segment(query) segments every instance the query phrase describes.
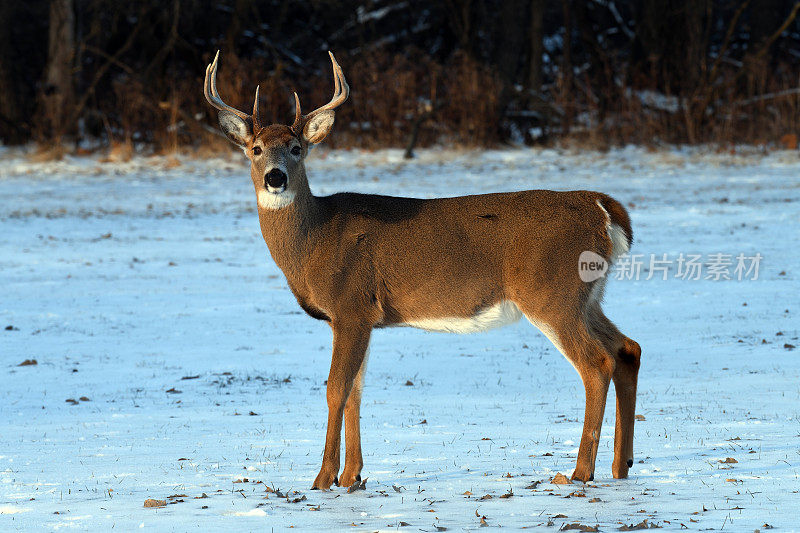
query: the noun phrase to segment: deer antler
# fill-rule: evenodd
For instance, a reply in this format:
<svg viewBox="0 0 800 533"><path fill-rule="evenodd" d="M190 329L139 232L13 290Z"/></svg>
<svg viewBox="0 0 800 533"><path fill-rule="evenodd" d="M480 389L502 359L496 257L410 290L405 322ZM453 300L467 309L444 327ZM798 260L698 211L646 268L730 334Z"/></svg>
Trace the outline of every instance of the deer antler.
<svg viewBox="0 0 800 533"><path fill-rule="evenodd" d="M207 66L204 87L204 93L207 100L214 108L231 113L246 121L251 119L255 127L259 129L260 125L258 111L258 105L259 89L257 85L253 113L251 116L227 104L221 99L216 86L216 79L219 55L219 51L217 51L213 62Z"/></svg>
<svg viewBox="0 0 800 533"><path fill-rule="evenodd" d="M258 108L259 100L259 90L261 86L257 85L254 102L252 117L255 129L261 129L260 117Z"/></svg>
<svg viewBox="0 0 800 533"><path fill-rule="evenodd" d="M328 52L332 62L335 87L332 99L326 104L303 116L301 112L300 104L298 95L295 92L295 120L292 128L296 130L302 130L302 124L315 115L323 111L336 109L346 101L349 95L350 90L343 73L333 54Z"/></svg>

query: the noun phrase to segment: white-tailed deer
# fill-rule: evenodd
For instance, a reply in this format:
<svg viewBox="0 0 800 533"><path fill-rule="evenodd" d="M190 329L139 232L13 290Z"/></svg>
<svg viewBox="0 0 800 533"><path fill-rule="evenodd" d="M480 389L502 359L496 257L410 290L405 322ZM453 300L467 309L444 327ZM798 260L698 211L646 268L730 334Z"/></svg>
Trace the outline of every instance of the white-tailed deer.
<svg viewBox="0 0 800 533"><path fill-rule="evenodd" d="M615 478L625 478L632 463L635 403L640 355L640 345L623 335L600 309L605 277L584 283L579 275L579 255L588 250L610 263L629 248L633 238L628 214L621 204L603 193L585 191L559 192L540 190L424 200L354 193L314 196L309 188L304 163L310 145L323 141L334 124L334 110L348 98L349 87L332 53L335 94L329 103L303 116L296 92L294 124L261 125L258 113L258 88L252 116L223 103L215 85L219 52L206 71L205 97L218 110L221 129L249 158L263 238L302 308L311 316L328 322L333 331L332 361L327 386L328 422L322 466L312 488L329 489L333 483L347 487L359 480L362 467L359 415L366 355L372 328L405 325L431 330L465 333L499 327L524 316L545 334L578 371L585 387L585 420L573 480L592 481L609 383L613 379L616 391L616 426L612 472ZM339 477L342 419L346 437L345 467Z"/></svg>

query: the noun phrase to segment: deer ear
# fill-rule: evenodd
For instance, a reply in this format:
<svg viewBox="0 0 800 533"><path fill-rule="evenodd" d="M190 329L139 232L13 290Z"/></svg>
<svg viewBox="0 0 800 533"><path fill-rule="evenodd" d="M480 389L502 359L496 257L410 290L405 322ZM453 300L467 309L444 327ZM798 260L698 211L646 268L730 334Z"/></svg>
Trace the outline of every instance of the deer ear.
<svg viewBox="0 0 800 533"><path fill-rule="evenodd" d="M219 121L221 129L230 140L241 147L246 146L249 141L252 140L253 132L252 124L249 120L245 120L235 114L222 110L219 114Z"/></svg>
<svg viewBox="0 0 800 533"><path fill-rule="evenodd" d="M316 114L309 119L305 125L303 131L303 136L306 141L311 144L319 144L330 132L334 123L335 113L331 110L325 110Z"/></svg>

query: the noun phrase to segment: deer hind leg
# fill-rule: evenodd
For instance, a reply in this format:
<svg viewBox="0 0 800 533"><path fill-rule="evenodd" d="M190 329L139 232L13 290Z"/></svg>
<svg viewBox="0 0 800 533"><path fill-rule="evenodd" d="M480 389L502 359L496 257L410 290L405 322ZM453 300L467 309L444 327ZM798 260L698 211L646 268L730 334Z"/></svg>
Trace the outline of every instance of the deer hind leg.
<svg viewBox="0 0 800 533"><path fill-rule="evenodd" d="M342 417L356 378L362 366L368 346L371 328L359 325L332 324L333 332L333 350L331 367L327 387L328 419L325 445L321 469L314 482L312 489L328 490L333 483L338 485L337 476L340 464Z"/></svg>
<svg viewBox="0 0 800 533"><path fill-rule="evenodd" d="M636 399L641 350L637 343L620 332L616 327L603 313L599 306L595 306L588 312L587 320L591 329L615 358L615 369L612 377L616 394L616 416L614 450L614 459L612 465L612 473L615 478L626 478L630 467L633 465L633 446Z"/></svg>
<svg viewBox="0 0 800 533"><path fill-rule="evenodd" d="M609 384L615 369L615 360L600 340L598 340L581 317L566 321L553 319L539 320L526 313L530 321L542 331L570 362L581 376L585 389L585 412L584 425L580 443L576 467L571 478L585 482L594 479L594 471Z"/></svg>
<svg viewBox="0 0 800 533"><path fill-rule="evenodd" d="M353 385L346 403L344 411L345 441L345 466L339 479L340 486L348 487L361 480L360 474L363 467L363 460L361 448L360 429L360 408L364 376L369 352L368 351L354 380Z"/></svg>

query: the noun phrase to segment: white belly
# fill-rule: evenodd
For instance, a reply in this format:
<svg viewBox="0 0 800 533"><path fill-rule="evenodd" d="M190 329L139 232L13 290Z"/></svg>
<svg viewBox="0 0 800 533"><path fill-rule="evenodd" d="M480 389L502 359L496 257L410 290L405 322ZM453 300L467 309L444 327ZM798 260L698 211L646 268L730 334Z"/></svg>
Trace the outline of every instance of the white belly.
<svg viewBox="0 0 800 533"><path fill-rule="evenodd" d="M493 306L483 310L476 315L469 318L451 317L424 319L407 322L405 325L431 331L458 333L470 333L483 331L504 326L516 322L522 317L522 313L513 302L503 301Z"/></svg>

